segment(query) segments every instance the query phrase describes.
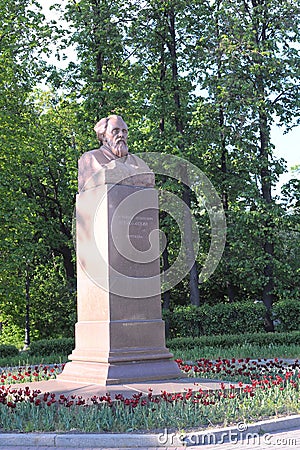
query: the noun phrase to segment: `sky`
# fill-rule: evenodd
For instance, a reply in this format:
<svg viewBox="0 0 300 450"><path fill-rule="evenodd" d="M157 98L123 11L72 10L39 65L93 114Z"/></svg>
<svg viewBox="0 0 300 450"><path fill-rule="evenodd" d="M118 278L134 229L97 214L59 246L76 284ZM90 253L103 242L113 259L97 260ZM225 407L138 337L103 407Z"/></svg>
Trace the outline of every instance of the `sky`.
<svg viewBox="0 0 300 450"><path fill-rule="evenodd" d="M283 130L274 124L271 131L271 138L272 142L275 146L274 155L278 158L284 158L287 165L287 172L281 175L278 183L274 192L274 194L280 194L280 187L287 182L292 177L300 178L300 174L296 175L292 173L291 168L296 165L300 165L300 126L294 128L286 134L283 134ZM59 20L59 15L54 11L49 12L49 6L58 2L53 0L38 0L43 9L43 12L48 20L52 19ZM53 56L50 62L53 64L58 64L62 67L66 66L69 58L74 59L75 55L74 48L70 48L70 50L67 54L68 58L67 60L58 62L54 56L55 50L53 48ZM65 3L62 1L58 3Z"/></svg>
<svg viewBox="0 0 300 450"><path fill-rule="evenodd" d="M274 155L278 158L282 158L286 159L288 172L281 175L279 181L279 185L277 186L276 193L279 193L279 189L281 185L286 183L292 177L296 177L296 175L291 172L291 167L296 165L300 165L300 126L298 126L293 129L287 134L283 134L282 129L277 126L272 126L271 136L272 142L275 146ZM300 176L298 173L297 178L300 178Z"/></svg>

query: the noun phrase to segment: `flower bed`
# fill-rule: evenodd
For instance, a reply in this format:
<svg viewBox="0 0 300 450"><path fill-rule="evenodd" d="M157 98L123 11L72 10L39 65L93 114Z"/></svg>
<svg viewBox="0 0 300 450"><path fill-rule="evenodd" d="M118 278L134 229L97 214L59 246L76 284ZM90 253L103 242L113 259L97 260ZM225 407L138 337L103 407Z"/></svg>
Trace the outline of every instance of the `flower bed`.
<svg viewBox="0 0 300 450"><path fill-rule="evenodd" d="M55 379L58 374L63 370L64 364L56 364L51 366L47 365L37 365L33 367L30 366L22 367L15 369L13 368L0 370L0 384L6 385L8 384L25 383L37 381L43 381L51 379Z"/></svg>
<svg viewBox="0 0 300 450"><path fill-rule="evenodd" d="M264 361L234 360L199 360L195 365L187 364L180 360L177 361L183 371L190 374L212 378L218 376L228 380L228 376L233 380L243 377L249 381L238 381L238 388L232 384L228 390L223 382L216 391L204 391L200 389L194 392L190 389L178 394L162 391L160 395L154 396L150 387L147 395L138 392L128 399L119 393L112 398L109 394L101 397L94 396L87 400L75 395L69 397L32 390L27 386L23 389L5 385L0 388L0 429L4 431L18 430L23 432L38 431L68 431L72 430L90 432L125 432L137 430L157 430L165 427L177 429L223 425L245 421L252 421L260 418L291 414L300 412L299 383L300 385L299 362L288 364L278 360ZM55 373L50 371L49 376L55 376Z"/></svg>
<svg viewBox="0 0 300 450"><path fill-rule="evenodd" d="M182 371L192 377L213 378L247 382L259 379L266 376L284 375L290 372L295 373L299 373L300 369L300 363L298 359L292 362L285 361L277 358L272 360L266 359L251 360L250 358L240 359L218 359L214 361L204 358L200 358L195 364L191 363L186 363L181 359L177 359L176 361Z"/></svg>

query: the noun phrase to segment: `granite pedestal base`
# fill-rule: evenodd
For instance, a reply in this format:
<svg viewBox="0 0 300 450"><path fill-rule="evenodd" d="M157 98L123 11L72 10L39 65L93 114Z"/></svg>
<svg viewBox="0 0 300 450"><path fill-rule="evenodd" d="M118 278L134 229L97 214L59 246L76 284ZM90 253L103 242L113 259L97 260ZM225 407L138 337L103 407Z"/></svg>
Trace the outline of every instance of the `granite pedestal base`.
<svg viewBox="0 0 300 450"><path fill-rule="evenodd" d="M105 184L78 193L76 206L78 321L75 328L75 348L58 380L103 385L121 385L125 383L182 378L182 374L165 345L165 327L161 315L160 279L158 223L158 198L157 191L151 187Z"/></svg>
<svg viewBox="0 0 300 450"><path fill-rule="evenodd" d="M72 362L67 364L62 374L58 376L58 381L72 381L87 384L91 383L103 386L116 385L122 385L126 383L140 382L159 381L170 379L182 378L182 373L178 373L178 367L175 362L167 360L153 360L151 361L133 361L125 363L95 363L83 361L81 362Z"/></svg>

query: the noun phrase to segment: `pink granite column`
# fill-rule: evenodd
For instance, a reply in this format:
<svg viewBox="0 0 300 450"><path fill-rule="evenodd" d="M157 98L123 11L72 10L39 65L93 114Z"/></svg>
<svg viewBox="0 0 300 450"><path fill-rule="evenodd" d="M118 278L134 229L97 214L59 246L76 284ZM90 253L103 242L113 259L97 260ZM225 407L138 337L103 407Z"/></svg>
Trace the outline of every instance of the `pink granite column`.
<svg viewBox="0 0 300 450"><path fill-rule="evenodd" d="M77 196L76 210L77 258L78 319L75 330L75 347L63 372L57 379L61 380L94 383L102 385L179 378L181 373L165 345L164 323L161 317L161 311L158 221L158 197L153 185L154 175L150 173L145 174L145 165L142 164L141 174L128 174L124 164L114 162L111 170L99 168L95 172L96 176L85 180L81 162L79 162L79 178L82 189ZM114 169L118 169L118 177L115 177ZM121 175L124 167L126 176Z"/></svg>

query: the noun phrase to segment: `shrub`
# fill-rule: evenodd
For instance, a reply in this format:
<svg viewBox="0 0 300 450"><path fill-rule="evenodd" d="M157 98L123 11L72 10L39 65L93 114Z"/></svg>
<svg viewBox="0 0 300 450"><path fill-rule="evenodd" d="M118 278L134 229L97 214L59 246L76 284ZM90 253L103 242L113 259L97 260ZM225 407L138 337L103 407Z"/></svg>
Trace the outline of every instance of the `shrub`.
<svg viewBox="0 0 300 450"><path fill-rule="evenodd" d="M24 328L20 328L19 326L15 324L10 321L5 321L5 323L0 333L0 344L8 345L12 345L20 349L24 346Z"/></svg>
<svg viewBox="0 0 300 450"><path fill-rule="evenodd" d="M58 354L67 355L71 353L74 348L74 338L62 338L60 339L53 339L47 340L47 339L36 341L31 343L29 351L30 355L39 356L45 356L53 354Z"/></svg>
<svg viewBox="0 0 300 450"><path fill-rule="evenodd" d="M13 356L17 356L19 353L19 352L18 348L13 345L6 345L2 344L4 345L0 345L0 358L4 358Z"/></svg>
<svg viewBox="0 0 300 450"><path fill-rule="evenodd" d="M228 348L234 346L247 344L258 345L299 345L300 337L300 330L287 333L260 333L237 335L218 335L194 337L180 337L167 340L167 346L172 350L181 350L190 349L198 347L217 347Z"/></svg>
<svg viewBox="0 0 300 450"><path fill-rule="evenodd" d="M163 319L168 323L169 338L180 337L189 337L187 336L197 337L203 335L208 335L256 333L264 330L264 322L265 308L262 303L246 302L238 302L236 303L221 303L214 305L205 304L198 307L194 306L180 306L175 308L174 311L163 311Z"/></svg>
<svg viewBox="0 0 300 450"><path fill-rule="evenodd" d="M275 303L272 308L272 315L275 325L276 329L280 332L298 330L300 330L300 324L299 320L300 314L300 300L291 300L285 299L287 300L281 300Z"/></svg>

